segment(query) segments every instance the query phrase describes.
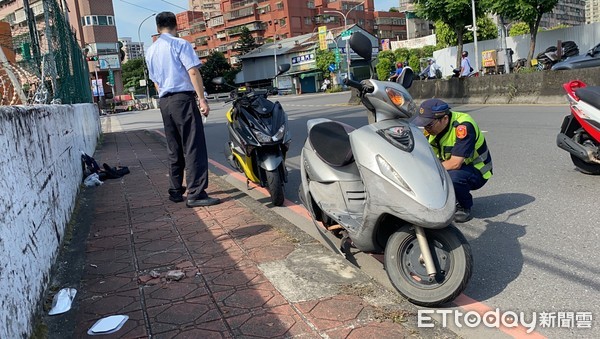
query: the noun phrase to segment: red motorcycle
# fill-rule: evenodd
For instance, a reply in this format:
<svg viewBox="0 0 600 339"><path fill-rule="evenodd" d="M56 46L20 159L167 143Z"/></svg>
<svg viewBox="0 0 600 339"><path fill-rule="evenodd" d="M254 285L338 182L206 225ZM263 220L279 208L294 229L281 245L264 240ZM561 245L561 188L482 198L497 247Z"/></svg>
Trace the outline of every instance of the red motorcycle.
<svg viewBox="0 0 600 339"><path fill-rule="evenodd" d="M566 91L571 110L571 114L565 117L560 132L557 137L557 146L569 152L574 165L583 173L596 175L600 174L600 86L587 86L581 81L575 80L563 85L563 87Z"/></svg>

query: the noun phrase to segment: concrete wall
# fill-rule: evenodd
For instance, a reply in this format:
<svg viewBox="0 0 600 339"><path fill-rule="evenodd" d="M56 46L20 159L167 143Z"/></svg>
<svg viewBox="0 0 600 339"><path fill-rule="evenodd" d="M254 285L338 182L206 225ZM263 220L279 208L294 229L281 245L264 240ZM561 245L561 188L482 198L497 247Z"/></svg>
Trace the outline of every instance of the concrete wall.
<svg viewBox="0 0 600 339"><path fill-rule="evenodd" d="M82 176L80 156L82 151L93 155L100 131L99 115L96 106L91 104L36 106L31 107L15 106L0 107L0 184L0 338L11 338L28 337L31 332L33 315L49 279L49 272L57 254L73 209Z"/></svg>
<svg viewBox="0 0 600 339"><path fill-rule="evenodd" d="M449 80L438 80L414 81L412 86L409 90L410 94L418 101L430 98L439 98L451 103L502 104L567 104L565 92L561 85L572 80L581 80L591 86L600 86L600 67L575 70L553 71L543 71L526 74L490 75L463 79L453 78Z"/></svg>

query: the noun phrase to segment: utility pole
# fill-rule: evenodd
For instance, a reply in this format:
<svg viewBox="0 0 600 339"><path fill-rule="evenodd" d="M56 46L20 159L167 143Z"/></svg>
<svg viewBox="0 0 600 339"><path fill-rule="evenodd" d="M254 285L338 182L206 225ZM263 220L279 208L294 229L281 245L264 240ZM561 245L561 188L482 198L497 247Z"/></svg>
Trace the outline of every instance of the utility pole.
<svg viewBox="0 0 600 339"><path fill-rule="evenodd" d="M473 25L472 30L473 28L474 41L475 61L475 65L476 65L475 69L478 74L479 72L479 59L478 48L477 31L476 16L475 5L475 1L471 0L472 4L472 9Z"/></svg>
<svg viewBox="0 0 600 339"><path fill-rule="evenodd" d="M36 67L40 67L40 63L41 59L39 41L37 33L36 21L30 6L29 4L29 0L23 0L23 7L26 14L27 22L29 30L30 40L31 38L31 46L34 62L35 60ZM37 69L41 73L41 69Z"/></svg>
<svg viewBox="0 0 600 339"><path fill-rule="evenodd" d="M150 102L149 92L148 79L148 70L145 57L144 49L144 45L142 41L141 42L140 31L141 27L144 22L148 19L156 15L156 13L153 13L153 14L147 17L143 20L142 21L138 27L138 39L141 44L142 56L144 67L144 75L146 91L146 99L149 104Z"/></svg>
<svg viewBox="0 0 600 339"><path fill-rule="evenodd" d="M349 10L345 13L342 12L337 10L326 10L322 13L332 13L341 15L344 19L344 28L346 32L348 28L347 23L347 16L351 11L360 6L364 4L364 1L354 6ZM349 45L349 39L346 39L345 49L346 53L347 71L347 78L350 79L350 71L351 57Z"/></svg>

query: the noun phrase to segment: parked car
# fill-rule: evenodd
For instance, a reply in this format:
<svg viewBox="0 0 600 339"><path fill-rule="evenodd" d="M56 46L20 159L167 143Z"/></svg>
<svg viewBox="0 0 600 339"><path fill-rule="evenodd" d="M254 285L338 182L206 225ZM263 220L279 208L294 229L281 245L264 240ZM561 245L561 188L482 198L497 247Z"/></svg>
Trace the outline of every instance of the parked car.
<svg viewBox="0 0 600 339"><path fill-rule="evenodd" d="M565 70L586 68L593 67L600 67L600 44L599 44L589 50L586 54L582 55L573 56L568 58L563 61L559 62L552 66L551 70Z"/></svg>

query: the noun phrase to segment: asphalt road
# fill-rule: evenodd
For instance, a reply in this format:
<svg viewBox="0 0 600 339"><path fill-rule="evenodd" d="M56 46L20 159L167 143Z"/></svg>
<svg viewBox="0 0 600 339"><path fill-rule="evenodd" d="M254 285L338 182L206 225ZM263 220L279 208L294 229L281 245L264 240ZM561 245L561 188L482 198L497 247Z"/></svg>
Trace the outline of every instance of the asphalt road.
<svg viewBox="0 0 600 339"><path fill-rule="evenodd" d="M540 312L566 312L565 318L584 312L592 312L594 317L600 316L600 267L593 261L600 244L600 206L598 202L600 189L600 176L585 175L575 170L567 153L557 148L555 138L569 107L536 105L524 106L491 106L467 105L453 107L453 109L471 114L485 132L494 162L494 175L487 185L475 192L474 220L459 226L471 244L475 265L473 276L464 294L494 309L498 308L502 311L523 312L529 320L535 311L538 319L537 332L548 337L600 337L600 327L594 318L591 329L577 328L582 322L574 321L571 326L556 313L554 327L539 327ZM344 94L288 96L278 97L288 114L293 139L287 162L291 177L286 187L286 199L298 203L297 190L299 183L299 154L306 135L306 120L323 117L339 120L354 126L360 126L367 122L362 106L340 106L348 101L348 92ZM205 127L210 159L226 165L223 152L227 137L224 114L229 105L211 103L212 112ZM158 110L118 114L118 120L123 130L163 128ZM214 173L225 174L220 169L213 167Z"/></svg>

